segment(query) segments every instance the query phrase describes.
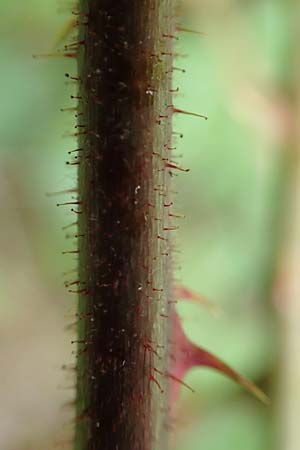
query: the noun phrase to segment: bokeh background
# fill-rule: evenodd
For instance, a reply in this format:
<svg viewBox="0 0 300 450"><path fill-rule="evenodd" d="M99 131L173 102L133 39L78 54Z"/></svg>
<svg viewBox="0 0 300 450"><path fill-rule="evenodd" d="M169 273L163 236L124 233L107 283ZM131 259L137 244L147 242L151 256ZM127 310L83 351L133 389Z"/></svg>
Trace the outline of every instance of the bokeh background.
<svg viewBox="0 0 300 450"><path fill-rule="evenodd" d="M195 394L183 389L177 408L178 418L174 426L176 450L300 450L300 391L299 230L300 181L299 166L299 43L300 8L294 0L184 0L181 9L183 25L204 34L181 33L177 44L178 60L175 64L186 71L175 73L174 87L181 87L175 103L179 108L208 115L208 121L186 116L175 117L175 130L185 135L175 143L181 166L191 168L191 172L176 177L177 211L185 215L177 237L176 276L178 283L198 292L215 303L221 312L217 316L200 306L179 302L178 310L183 319L186 332L192 340L216 354L259 385L273 400L268 408L222 376L205 369L194 369L185 380L196 390ZM73 375L61 367L73 361L72 332L68 326L74 319L75 297L67 294L63 282L74 267L73 256L61 254L73 246L61 228L74 219L67 209L57 208L55 203L69 199L66 195L51 193L73 188L75 181L75 171L66 165L68 151L75 148L74 138L70 137L74 126L72 116L59 110L71 105L70 95L76 92L76 86L66 82L64 72L75 73L75 64L71 60L48 58L33 59L31 54L52 53L54 43L69 17L70 3L57 0L28 0L24 3L0 0L1 50L0 193L0 290L1 294L0 315L0 448L4 450L45 450L67 448L70 425Z"/></svg>

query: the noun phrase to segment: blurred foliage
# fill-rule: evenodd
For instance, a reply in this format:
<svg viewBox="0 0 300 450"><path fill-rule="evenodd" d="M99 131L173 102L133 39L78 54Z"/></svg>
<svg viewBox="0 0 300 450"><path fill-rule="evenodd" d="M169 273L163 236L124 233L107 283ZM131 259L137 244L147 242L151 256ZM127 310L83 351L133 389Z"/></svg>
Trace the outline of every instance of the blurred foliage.
<svg viewBox="0 0 300 450"><path fill-rule="evenodd" d="M208 115L208 121L182 116L175 118L175 129L185 135L176 142L180 165L191 168L190 173L175 177L178 212L185 214L177 237L176 276L179 282L204 295L219 305L223 312L219 317L212 317L208 311L180 302L178 308L188 336L267 389L272 386L276 366L278 333L271 302L274 268L279 235L277 201L280 190L280 114L272 105L279 95L278 87L286 76L285 59L289 41L289 1L186 0L182 7L184 26L205 32L204 36L182 33L178 42L179 57L176 65L185 69L186 73L175 72L174 86L181 89L174 103L180 108ZM1 85L2 120L0 124L0 198L2 230L0 238L1 278L1 338L2 369L0 423L0 447L9 450L51 449L60 436L68 432L66 412L61 405L70 398L70 391L56 387L71 384L59 368L71 358L70 338L63 328L71 319L75 300L64 292L62 273L75 266L71 256L62 256L61 252L73 245L59 228L73 220L71 213L54 205L69 196L53 197L46 194L74 187L75 171L66 166L67 152L75 147L74 139L63 136L72 131L74 125L72 116L58 110L71 104L72 85L65 87L64 72L75 72L75 63L61 59L33 60L32 53L48 53L65 22L68 4L52 0L17 2L1 1L1 52L2 56ZM206 370L195 370L186 381L197 390L194 394L184 390L178 406L178 421L174 424L177 450L273 450L276 437L271 408L266 408L223 377Z"/></svg>

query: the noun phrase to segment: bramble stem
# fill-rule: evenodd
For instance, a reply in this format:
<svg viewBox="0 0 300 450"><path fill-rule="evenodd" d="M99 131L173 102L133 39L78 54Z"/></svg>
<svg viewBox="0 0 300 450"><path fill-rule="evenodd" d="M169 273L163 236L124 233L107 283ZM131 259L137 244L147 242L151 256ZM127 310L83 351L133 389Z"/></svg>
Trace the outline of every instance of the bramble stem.
<svg viewBox="0 0 300 450"><path fill-rule="evenodd" d="M168 386L167 379L169 328L168 314L171 289L171 267L172 201L170 197L170 165L172 158L172 50L175 32L175 20L172 0L82 0L77 15L79 26L79 50L78 55L79 77L78 112L79 152L77 157L79 178L79 205L75 212L79 223L79 277L77 403L75 450L167 450L168 398Z"/></svg>

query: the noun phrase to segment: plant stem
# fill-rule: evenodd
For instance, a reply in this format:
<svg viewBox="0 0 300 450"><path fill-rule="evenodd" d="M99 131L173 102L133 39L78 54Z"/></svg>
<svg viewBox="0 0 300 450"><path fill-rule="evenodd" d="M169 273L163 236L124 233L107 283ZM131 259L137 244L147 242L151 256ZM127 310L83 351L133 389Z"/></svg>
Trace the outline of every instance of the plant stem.
<svg viewBox="0 0 300 450"><path fill-rule="evenodd" d="M170 170L167 165L170 160L172 136L172 47L175 32L173 0L82 0L78 11L79 33L78 65L79 69L78 133L80 150L77 155L79 182L78 208L75 212L79 225L79 285L77 381L77 411L75 441L75 450L142 450L167 449L168 393L167 379L169 327L168 314L171 291L171 228Z"/></svg>

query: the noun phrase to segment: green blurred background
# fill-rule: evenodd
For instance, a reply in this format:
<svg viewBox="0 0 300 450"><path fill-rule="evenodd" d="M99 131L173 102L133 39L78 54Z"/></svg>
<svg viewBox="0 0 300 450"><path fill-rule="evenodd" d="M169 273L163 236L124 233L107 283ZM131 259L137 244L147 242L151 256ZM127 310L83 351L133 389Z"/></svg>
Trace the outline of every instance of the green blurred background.
<svg viewBox="0 0 300 450"><path fill-rule="evenodd" d="M176 65L187 71L175 73L174 87L181 87L174 104L180 108L208 115L209 121L183 116L175 118L175 130L184 134L176 143L181 166L191 168L190 172L176 177L177 211L185 215L176 239L179 251L175 256L178 283L200 293L215 303L223 312L216 317L204 308L180 302L178 307L186 332L192 340L216 354L256 383L270 395L273 403L268 408L222 376L205 369L194 369L185 380L196 390L195 394L183 389L177 408L177 418L172 433L175 450L299 450L300 385L298 261L299 239L299 133L297 129L299 88L298 69L299 6L293 0L184 0L182 4L182 22L185 27L202 31L203 35L180 33L177 45L179 56ZM68 404L73 398L72 373L61 371L61 366L73 361L72 333L65 326L73 321L76 299L67 295L63 283L74 266L73 256L61 254L74 245L60 228L73 220L71 213L54 205L70 197L47 195L75 186L75 171L66 165L68 151L74 149L74 139L69 137L74 125L72 115L60 112L60 108L71 105L70 95L76 92L76 85L66 86L65 72L76 73L75 63L64 59L33 59L31 54L52 52L55 39L69 18L70 3L53 0L0 1L1 53L0 192L1 220L0 247L1 316L0 333L1 375L0 392L0 448L6 450L44 450L68 447L72 409Z"/></svg>

